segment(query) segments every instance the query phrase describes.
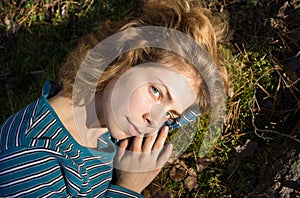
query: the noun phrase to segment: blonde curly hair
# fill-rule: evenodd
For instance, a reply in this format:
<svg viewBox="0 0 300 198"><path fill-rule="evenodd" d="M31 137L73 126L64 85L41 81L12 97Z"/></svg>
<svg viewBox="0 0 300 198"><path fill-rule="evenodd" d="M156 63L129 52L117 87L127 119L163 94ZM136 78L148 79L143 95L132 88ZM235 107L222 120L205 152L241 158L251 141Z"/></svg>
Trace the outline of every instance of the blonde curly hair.
<svg viewBox="0 0 300 198"><path fill-rule="evenodd" d="M149 0L144 2L141 12L133 19L125 19L120 22L114 23L107 21L94 32L83 37L74 51L70 53L65 64L61 67L60 76L63 86L63 91L66 96L72 97L72 92L77 72L82 62L88 53L98 44L102 41L115 33L135 27L150 26L157 26L169 28L182 32L190 36L201 46L208 52L218 69L226 89L230 87L230 80L223 62L224 57L220 48L220 44L226 41L227 29L227 18L219 13L213 13L208 9L198 0ZM170 51L148 47L131 50L119 56L103 73L101 77L98 81L97 90L102 90L111 79L118 76L130 68L139 64L147 62L156 62L170 65L176 70L184 73L186 77L197 79L193 81L193 87L196 87L201 108L207 108L211 103L208 89L201 75L191 63L182 57Z"/></svg>

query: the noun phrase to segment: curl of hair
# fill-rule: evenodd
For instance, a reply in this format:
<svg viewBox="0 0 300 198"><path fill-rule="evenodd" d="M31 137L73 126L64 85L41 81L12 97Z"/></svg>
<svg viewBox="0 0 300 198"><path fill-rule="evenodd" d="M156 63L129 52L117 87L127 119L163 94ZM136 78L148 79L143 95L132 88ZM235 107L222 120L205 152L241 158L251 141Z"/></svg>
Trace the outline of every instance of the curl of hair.
<svg viewBox="0 0 300 198"><path fill-rule="evenodd" d="M224 57L219 46L226 41L228 24L225 16L218 13L213 13L208 9L198 0L149 0L144 2L143 8L139 14L133 19L125 19L120 22L114 23L107 21L97 29L94 33L84 36L79 43L78 47L74 51L70 53L65 64L62 67L60 73L60 80L62 81L64 94L71 97L76 74L84 58L99 42L117 32L125 30L132 27L151 26L158 26L170 28L177 30L189 35L201 46L206 49L216 64L221 75L226 89L231 86L229 77L223 62ZM195 75L196 71L188 62L171 52L163 51L165 50L149 48L135 49L121 55L105 70L98 82L97 90L102 90L106 85L109 80L119 75L137 64L148 62L159 62L176 67L176 65L187 66L185 70L189 70L190 76ZM209 93L204 82L201 81L194 84L201 87L198 94L199 100L203 103L199 105L204 108L209 106Z"/></svg>

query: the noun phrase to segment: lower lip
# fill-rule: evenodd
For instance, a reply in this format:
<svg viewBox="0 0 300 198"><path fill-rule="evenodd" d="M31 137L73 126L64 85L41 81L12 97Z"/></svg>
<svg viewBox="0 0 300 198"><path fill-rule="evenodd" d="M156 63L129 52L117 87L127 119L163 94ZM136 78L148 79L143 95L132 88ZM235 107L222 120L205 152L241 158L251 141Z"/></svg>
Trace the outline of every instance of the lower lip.
<svg viewBox="0 0 300 198"><path fill-rule="evenodd" d="M130 135L135 136L139 136L140 134L134 125L132 124L131 123L128 119L127 122L127 127L130 134Z"/></svg>

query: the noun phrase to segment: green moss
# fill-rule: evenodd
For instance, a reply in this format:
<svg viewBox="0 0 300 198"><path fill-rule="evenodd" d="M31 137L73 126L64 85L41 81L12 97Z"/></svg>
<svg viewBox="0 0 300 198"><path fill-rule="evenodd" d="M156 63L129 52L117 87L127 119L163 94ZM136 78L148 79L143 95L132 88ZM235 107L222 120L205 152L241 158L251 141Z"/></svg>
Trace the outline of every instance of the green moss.
<svg viewBox="0 0 300 198"><path fill-rule="evenodd" d="M226 9L230 15L231 30L234 31L230 46L221 46L228 60L226 66L232 78L234 94L227 101L227 121L222 135L213 149L207 155L215 160L205 169L197 174L198 188L191 190L185 189L183 181L175 182L170 179L169 174L170 165L164 169L154 181L164 189L168 189L172 191L175 197L179 194L183 197L238 197L252 193L259 179L260 170L280 140L276 139L268 142L260 138L254 133L255 129L252 122L253 116L256 127L263 129L280 129L279 124L282 114L274 114L275 110L286 110L281 101L283 97L290 97L286 93L279 95L278 87L282 86L279 73L285 72L278 69L273 58L282 53L282 47L280 42L274 42L277 38L269 23L276 9L272 8L269 13L265 10L266 5L259 1L226 1L210 0L207 1L212 8L216 5ZM0 99L1 109L0 124L4 121L7 117L35 99L40 96L42 85L46 79L57 79L57 74L60 67L65 60L66 55L75 47L79 37L93 30L93 28L108 19L115 21L121 20L125 17L132 14L134 10L140 9L140 1L136 0L132 1L119 0L109 1L61 1L57 4L52 0L39 1L29 0L21 5L8 6L8 1L0 1L0 12L1 18L7 17L10 10L14 14L14 18L8 23L0 23L1 39L3 46L0 50L1 68L5 75L1 75ZM199 122L195 137L185 153L188 157L179 158L190 168L197 170L198 153L203 145L204 134L208 127L209 119L203 117ZM237 161L234 147L244 144L247 139L258 142L259 148L253 155ZM14 25L19 25L21 29L13 30ZM178 139L179 143L186 140ZM45 8L46 3L49 7Z"/></svg>

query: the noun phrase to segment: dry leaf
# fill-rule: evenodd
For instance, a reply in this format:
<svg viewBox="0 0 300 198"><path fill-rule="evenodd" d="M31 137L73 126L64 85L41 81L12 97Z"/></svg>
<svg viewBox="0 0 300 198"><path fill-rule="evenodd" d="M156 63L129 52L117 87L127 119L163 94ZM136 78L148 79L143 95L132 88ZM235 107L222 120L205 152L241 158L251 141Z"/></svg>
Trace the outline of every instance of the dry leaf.
<svg viewBox="0 0 300 198"><path fill-rule="evenodd" d="M154 198L173 198L173 195L171 191L170 190L166 190L162 191L161 190L156 194L155 193Z"/></svg>
<svg viewBox="0 0 300 198"><path fill-rule="evenodd" d="M184 160L180 160L179 163L184 169L188 169L188 167L185 162Z"/></svg>
<svg viewBox="0 0 300 198"><path fill-rule="evenodd" d="M145 198L173 198L173 196L172 191L168 190L160 190L163 188L157 184L156 184L152 182L144 191L143 194Z"/></svg>
<svg viewBox="0 0 300 198"><path fill-rule="evenodd" d="M215 162L215 158L211 157L212 158L205 157L207 158L199 158L197 164L197 172L200 172L207 168L208 166L214 162Z"/></svg>
<svg viewBox="0 0 300 198"><path fill-rule="evenodd" d="M192 176L196 177L197 175L196 171L192 168L189 168L187 171L190 176Z"/></svg>
<svg viewBox="0 0 300 198"><path fill-rule="evenodd" d="M176 181L180 181L184 179L186 175L187 172L183 167L179 166L174 166L170 171L170 176L171 180Z"/></svg>
<svg viewBox="0 0 300 198"><path fill-rule="evenodd" d="M161 187L157 184L152 182L144 191L144 196L146 197L150 197L148 198L152 197L160 191Z"/></svg>
<svg viewBox="0 0 300 198"><path fill-rule="evenodd" d="M257 142L249 140L248 138L246 142L243 146L238 145L240 146L235 147L237 154L236 154L238 158L243 158L252 156L258 147Z"/></svg>
<svg viewBox="0 0 300 198"><path fill-rule="evenodd" d="M197 188L198 184L197 186L197 177L193 176L188 176L184 181L185 187L189 189L190 190L195 189L193 188Z"/></svg>

